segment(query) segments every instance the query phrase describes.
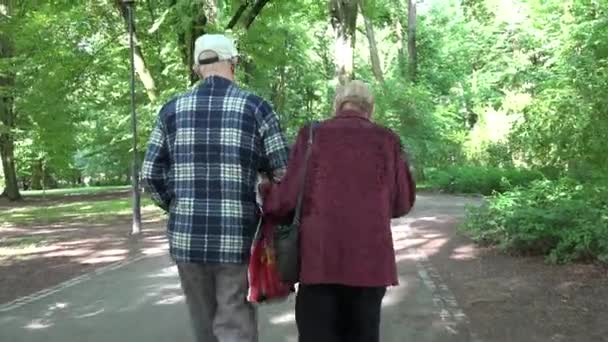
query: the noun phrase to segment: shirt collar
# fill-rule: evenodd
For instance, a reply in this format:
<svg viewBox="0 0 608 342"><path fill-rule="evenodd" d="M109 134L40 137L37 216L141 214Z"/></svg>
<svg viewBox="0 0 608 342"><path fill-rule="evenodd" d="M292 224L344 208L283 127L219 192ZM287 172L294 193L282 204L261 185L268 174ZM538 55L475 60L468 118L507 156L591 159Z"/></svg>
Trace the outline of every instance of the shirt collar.
<svg viewBox="0 0 608 342"><path fill-rule="evenodd" d="M220 76L214 75L208 77L203 80L202 84L206 85L219 86L228 86L234 83L230 80Z"/></svg>
<svg viewBox="0 0 608 342"><path fill-rule="evenodd" d="M339 118L345 118L354 117L366 120L366 121L370 121L366 114L360 111L348 109L344 110L341 110L336 113L336 117Z"/></svg>

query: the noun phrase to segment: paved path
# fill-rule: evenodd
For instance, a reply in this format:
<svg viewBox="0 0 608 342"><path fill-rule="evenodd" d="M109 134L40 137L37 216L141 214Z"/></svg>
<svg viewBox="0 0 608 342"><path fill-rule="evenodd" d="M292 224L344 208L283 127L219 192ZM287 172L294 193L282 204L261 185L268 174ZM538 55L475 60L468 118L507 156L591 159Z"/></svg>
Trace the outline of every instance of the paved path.
<svg viewBox="0 0 608 342"><path fill-rule="evenodd" d="M187 313L177 274L168 257L163 255L151 257L109 268L61 285L36 297L26 298L11 305L0 306L0 342L94 342L111 341L139 342L192 341ZM420 196L417 208L409 217L395 221L395 237L398 246L404 246L398 253L401 286L389 289L383 305L382 342L477 341L469 333L467 317L462 313L448 288L425 256L418 252L414 245L407 243L407 238L415 234L410 227L413 222L423 219L428 220L438 216L461 216L465 200L460 198L437 196ZM286 303L260 306L260 342L287 342L298 341L294 322L293 297Z"/></svg>

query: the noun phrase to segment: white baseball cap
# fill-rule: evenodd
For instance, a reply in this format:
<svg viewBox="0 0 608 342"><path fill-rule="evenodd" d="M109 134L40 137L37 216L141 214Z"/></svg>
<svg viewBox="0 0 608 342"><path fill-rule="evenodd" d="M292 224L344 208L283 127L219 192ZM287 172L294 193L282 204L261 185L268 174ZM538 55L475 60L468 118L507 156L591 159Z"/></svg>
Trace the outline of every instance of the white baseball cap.
<svg viewBox="0 0 608 342"><path fill-rule="evenodd" d="M208 64L231 59L238 56L238 52L232 40L225 35L217 34L206 34L201 36L195 41L194 56L194 65ZM205 63L201 63L200 54L207 51L211 51L218 55L218 59L207 59Z"/></svg>

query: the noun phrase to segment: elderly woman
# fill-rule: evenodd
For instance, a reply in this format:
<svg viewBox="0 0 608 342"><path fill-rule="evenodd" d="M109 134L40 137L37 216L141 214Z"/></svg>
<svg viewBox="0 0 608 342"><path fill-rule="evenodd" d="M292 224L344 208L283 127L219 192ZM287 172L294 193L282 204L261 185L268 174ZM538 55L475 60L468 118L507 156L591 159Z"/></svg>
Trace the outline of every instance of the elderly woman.
<svg viewBox="0 0 608 342"><path fill-rule="evenodd" d="M415 198L415 189L407 162L403 157L400 139L396 134L370 121L374 107L373 97L367 85L360 81L353 81L338 89L335 101L335 117L315 126L313 133L312 153L310 157L305 180L300 236L300 282L296 303L296 319L301 342L378 342L381 302L388 286L397 285L397 271L391 229L391 219L407 214L413 205ZM289 220L295 209L308 144L309 126L300 131L290 159L287 172L281 183L266 187L264 208L265 214L281 220Z"/></svg>

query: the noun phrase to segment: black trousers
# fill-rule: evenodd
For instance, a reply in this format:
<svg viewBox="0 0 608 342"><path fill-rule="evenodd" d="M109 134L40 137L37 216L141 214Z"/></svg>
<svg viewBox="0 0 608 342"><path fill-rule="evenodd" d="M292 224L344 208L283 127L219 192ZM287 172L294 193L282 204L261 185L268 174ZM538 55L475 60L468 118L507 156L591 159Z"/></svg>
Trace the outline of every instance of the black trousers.
<svg viewBox="0 0 608 342"><path fill-rule="evenodd" d="M386 291L386 287L352 287L337 285L301 285L298 289L296 304L296 320L299 332L299 342L379 342L380 332L381 303Z"/></svg>

